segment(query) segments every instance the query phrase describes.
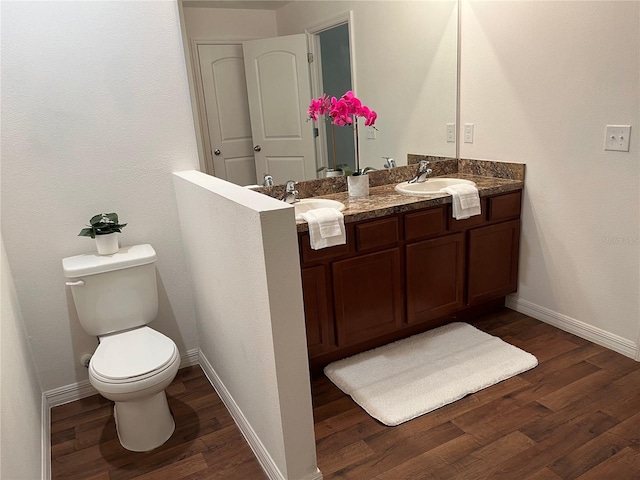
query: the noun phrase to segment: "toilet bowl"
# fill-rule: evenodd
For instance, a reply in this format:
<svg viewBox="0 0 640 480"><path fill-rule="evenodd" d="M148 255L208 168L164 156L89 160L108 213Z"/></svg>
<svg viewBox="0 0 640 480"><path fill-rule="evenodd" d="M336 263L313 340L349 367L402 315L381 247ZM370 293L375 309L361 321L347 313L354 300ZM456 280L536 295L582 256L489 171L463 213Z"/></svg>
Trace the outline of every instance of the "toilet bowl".
<svg viewBox="0 0 640 480"><path fill-rule="evenodd" d="M164 443L172 434L175 428L175 424L167 403L165 389L175 377L180 363L179 353L173 340L148 327L142 327L133 330L100 337L100 343L89 364L89 380L96 390L106 398L115 402L114 411L118 436L121 444L128 450L141 452L151 450Z"/></svg>
<svg viewBox="0 0 640 480"><path fill-rule="evenodd" d="M158 311L157 281L155 268L156 254L150 244L122 247L117 253L109 255L80 255L63 259L63 268L73 295L79 321L87 333L98 337L99 344L89 363L89 381L101 395L115 402L114 413L119 441L125 449L139 452L153 450L169 439L175 428L164 390L174 379L180 364L179 350L171 339L147 326L155 317Z"/></svg>

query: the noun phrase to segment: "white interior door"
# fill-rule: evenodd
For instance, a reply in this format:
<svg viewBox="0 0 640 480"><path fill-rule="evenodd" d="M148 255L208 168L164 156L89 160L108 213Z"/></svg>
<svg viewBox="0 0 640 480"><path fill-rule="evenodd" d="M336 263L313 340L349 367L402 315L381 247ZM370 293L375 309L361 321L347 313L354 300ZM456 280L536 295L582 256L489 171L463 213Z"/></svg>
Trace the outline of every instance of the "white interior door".
<svg viewBox="0 0 640 480"><path fill-rule="evenodd" d="M263 174L268 173L273 176L275 183L281 184L289 180L307 180L316 178L316 167L313 128L313 123L306 121L308 108L311 98L309 68L307 56L307 40L304 34L243 42L244 56L252 131L255 147L256 172L262 178Z"/></svg>
<svg viewBox="0 0 640 480"><path fill-rule="evenodd" d="M256 172L248 103L242 45L203 45L198 47L198 54L205 107L209 146L207 156L212 163L214 175L240 185L256 184Z"/></svg>

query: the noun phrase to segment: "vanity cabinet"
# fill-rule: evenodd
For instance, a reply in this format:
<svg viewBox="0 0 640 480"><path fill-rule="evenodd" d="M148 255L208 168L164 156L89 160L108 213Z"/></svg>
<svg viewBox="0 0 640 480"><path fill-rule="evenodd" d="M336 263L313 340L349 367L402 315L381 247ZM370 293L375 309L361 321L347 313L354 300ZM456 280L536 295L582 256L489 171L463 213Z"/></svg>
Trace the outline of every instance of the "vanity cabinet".
<svg viewBox="0 0 640 480"><path fill-rule="evenodd" d="M452 218L450 204L346 224L347 244L315 251L310 248L308 233L302 232L299 237L303 292L308 344L311 366L315 370L332 361L472 315L516 290L520 223L521 191L481 198L482 215L459 221Z"/></svg>

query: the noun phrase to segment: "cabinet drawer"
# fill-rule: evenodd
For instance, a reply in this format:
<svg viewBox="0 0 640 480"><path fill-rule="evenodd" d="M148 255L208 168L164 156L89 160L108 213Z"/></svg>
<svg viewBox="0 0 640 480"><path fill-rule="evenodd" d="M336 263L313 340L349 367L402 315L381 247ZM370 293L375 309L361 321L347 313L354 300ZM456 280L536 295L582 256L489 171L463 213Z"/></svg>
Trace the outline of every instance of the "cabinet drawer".
<svg viewBox="0 0 640 480"><path fill-rule="evenodd" d="M399 240L398 225L398 217L391 217L355 225L356 247L358 251L368 250L388 246L395 246Z"/></svg>
<svg viewBox="0 0 640 480"><path fill-rule="evenodd" d="M446 216L447 208L444 206L413 213L405 214L404 232L405 231L405 240L411 240L438 235L446 231Z"/></svg>
<svg viewBox="0 0 640 480"><path fill-rule="evenodd" d="M452 231L458 231L480 226L486 223L487 215L487 198L480 198L481 208L481 214L469 217L468 219L460 220L454 219L452 215L452 205L447 206L448 229Z"/></svg>
<svg viewBox="0 0 640 480"><path fill-rule="evenodd" d="M314 262L326 260L342 256L350 252L350 243L351 232L349 227L345 225L346 229L347 244L339 245L318 250L313 250L310 245L310 240L308 232L300 233L298 238L299 240L302 263L304 264Z"/></svg>
<svg viewBox="0 0 640 480"><path fill-rule="evenodd" d="M512 219L520 216L521 206L521 191L516 192L489 198L489 220L491 221Z"/></svg>

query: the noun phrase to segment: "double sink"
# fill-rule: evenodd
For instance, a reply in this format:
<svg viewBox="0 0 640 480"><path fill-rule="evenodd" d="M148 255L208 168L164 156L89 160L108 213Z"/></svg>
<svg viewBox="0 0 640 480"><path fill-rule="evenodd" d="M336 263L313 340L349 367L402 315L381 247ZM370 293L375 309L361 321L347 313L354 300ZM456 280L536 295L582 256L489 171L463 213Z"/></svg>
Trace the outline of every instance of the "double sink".
<svg viewBox="0 0 640 480"><path fill-rule="evenodd" d="M465 184L476 185L473 181L456 178L434 177L436 178L431 178L424 182L419 183L401 182L395 186L395 190L400 193L405 195L416 196L439 194L441 189L455 185ZM339 211L343 211L346 207L343 203L335 200L319 198L308 198L299 200L293 204L295 211L296 220L302 220L300 214L304 213L310 210L321 208L333 208Z"/></svg>

